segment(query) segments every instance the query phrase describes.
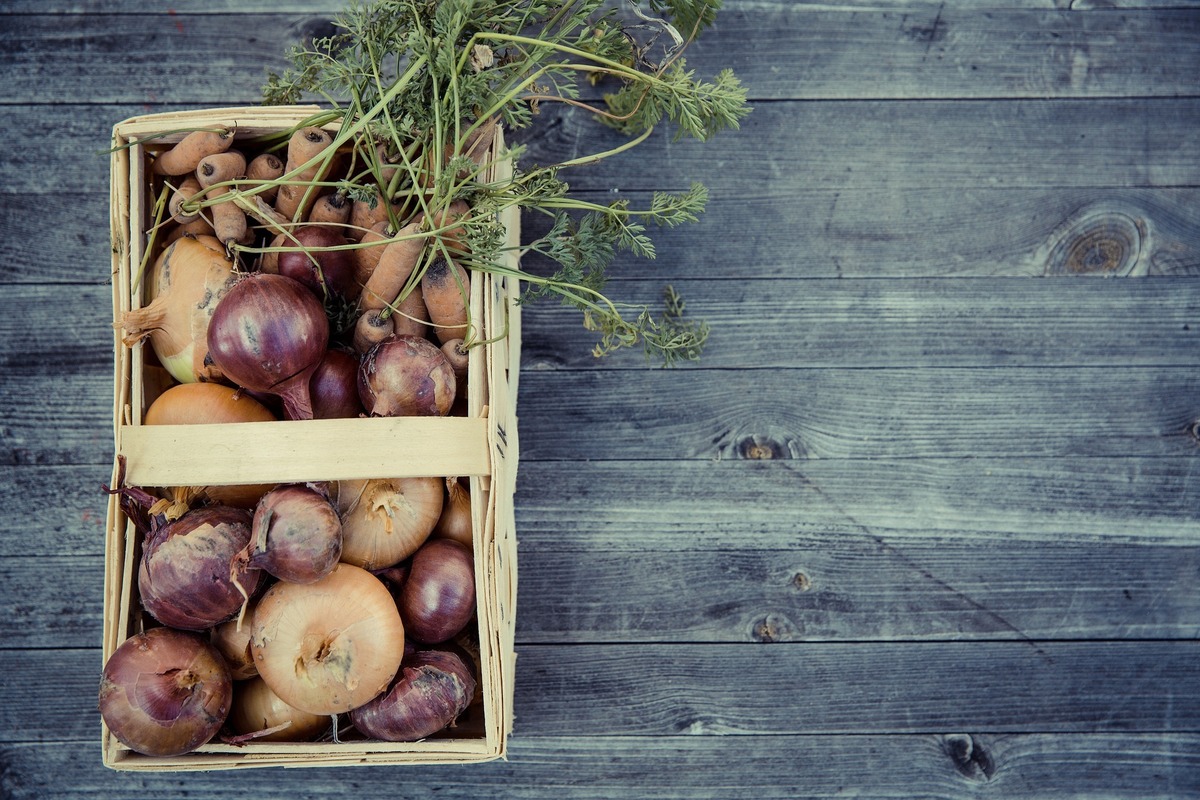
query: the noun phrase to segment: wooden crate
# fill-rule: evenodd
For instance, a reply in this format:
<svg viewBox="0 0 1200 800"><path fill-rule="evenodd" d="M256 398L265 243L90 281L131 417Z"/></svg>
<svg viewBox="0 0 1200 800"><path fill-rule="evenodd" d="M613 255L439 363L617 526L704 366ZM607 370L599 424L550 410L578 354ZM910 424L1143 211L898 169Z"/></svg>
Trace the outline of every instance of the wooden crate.
<svg viewBox="0 0 1200 800"><path fill-rule="evenodd" d="M230 769L260 766L309 766L478 762L504 757L513 716L516 573L513 503L518 456L515 408L520 346L520 319L516 280L479 274L472 283L473 322L493 343L471 350L466 417L291 421L210 425L142 426L141 419L147 402L142 345L124 346L120 330L115 334L113 486L123 458L125 484L139 486L219 485L418 476L469 476L471 490L482 706L445 735L413 743L380 742L211 744L180 757L147 757L131 751L103 728L103 762L113 769L157 771ZM148 155L180 139L188 129L236 124L239 139L289 128L319 110L312 106L215 109L139 116L115 125L111 183L113 311L115 323L124 311L142 305L133 278L143 255L153 208L148 173ZM136 562L139 546L136 533L113 496L107 513L103 643L104 660L137 629ZM513 208L505 217L514 266L519 235L519 213ZM495 178L512 165L497 161Z"/></svg>

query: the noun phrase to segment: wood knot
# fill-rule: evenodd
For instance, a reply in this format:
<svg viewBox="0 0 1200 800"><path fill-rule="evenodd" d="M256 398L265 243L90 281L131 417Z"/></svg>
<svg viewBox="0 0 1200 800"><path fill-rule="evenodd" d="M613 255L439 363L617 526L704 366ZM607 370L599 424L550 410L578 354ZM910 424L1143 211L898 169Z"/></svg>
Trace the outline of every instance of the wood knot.
<svg viewBox="0 0 1200 800"><path fill-rule="evenodd" d="M972 781L983 782L990 780L995 771L995 765L989 753L982 747L981 743L969 734L955 734L945 736L943 742L943 750L952 761L960 774Z"/></svg>
<svg viewBox="0 0 1200 800"><path fill-rule="evenodd" d="M804 592L808 592L812 586L810 578L804 573L797 571L791 580L791 584L797 591Z"/></svg>
<svg viewBox="0 0 1200 800"><path fill-rule="evenodd" d="M1145 222L1124 212L1107 209L1089 209L1060 227L1046 258L1045 275L1090 275L1125 276L1146 270L1143 255L1147 250Z"/></svg>
<svg viewBox="0 0 1200 800"><path fill-rule="evenodd" d="M754 641L762 643L772 643L796 638L798 632L792 622L785 617L775 614L769 614L752 625L751 635Z"/></svg>
<svg viewBox="0 0 1200 800"><path fill-rule="evenodd" d="M787 451L780 443L766 437L757 435L744 438L738 445L738 451L743 458L753 460L774 460L788 457Z"/></svg>

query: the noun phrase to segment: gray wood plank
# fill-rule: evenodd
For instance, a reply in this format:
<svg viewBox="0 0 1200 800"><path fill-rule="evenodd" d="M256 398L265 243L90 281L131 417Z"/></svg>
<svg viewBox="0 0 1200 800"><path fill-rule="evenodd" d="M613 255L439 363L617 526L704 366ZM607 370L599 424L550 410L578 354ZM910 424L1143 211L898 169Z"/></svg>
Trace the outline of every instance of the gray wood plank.
<svg viewBox="0 0 1200 800"><path fill-rule="evenodd" d="M695 545L679 551L657 546L661 523L651 514L611 534L574 515L575 503L549 514L538 509L518 513L520 594L516 636L518 644L739 643L844 641L1107 640L1193 638L1200 607L1194 583L1200 570L1200 541L1189 545L1034 540L1001 532L959 538L918 531L894 535L870 531L748 535L743 546L712 545L702 523L690 529ZM8 594L0 597L0 639L7 647L50 648L95 646L99 641L102 618L103 560L98 556L28 555L0 558ZM761 501L750 493L737 507L748 517ZM791 515L798 527L806 514L798 496ZM719 518L722 510L708 503L700 508ZM626 543L633 535L643 539L640 547ZM774 530L788 530L783 519Z"/></svg>
<svg viewBox="0 0 1200 800"><path fill-rule="evenodd" d="M850 9L734 3L722 11L715 26L688 49L688 64L704 75L731 66L744 81L752 99L1167 96L1192 93L1199 64L1200 18L1185 9L1079 15L1066 10L988 9L936 6ZM286 66L284 55L291 44L329 31L328 14L182 14L175 12L142 14L134 31L121 15L34 15L9 17L10 45L0 45L0 68L11 77L0 89L0 102L38 103L80 91L99 103L164 102L224 104L228 96L257 96L268 69L278 71ZM193 70L202 63L207 80L166 80Z"/></svg>
<svg viewBox="0 0 1200 800"><path fill-rule="evenodd" d="M1096 281L1075 278L900 280L881 279L811 280L705 280L664 276L687 303L688 313L710 324L710 338L699 364L707 369L745 369L749 352L754 354L754 368L835 367L916 367L1051 365L1195 365L1200 358L1195 344L1200 333L1200 290L1194 278ZM526 370L563 369L644 369L647 361L639 348L599 359L590 354L598 336L583 329L580 312L550 300L524 307L522 364ZM609 297L661 310L663 281L614 281L606 288Z"/></svg>
<svg viewBox="0 0 1200 800"><path fill-rule="evenodd" d="M5 787L11 800L131 800L191 796L203 788L214 797L232 795L285 800L296 797L296 781L302 780L304 798L342 798L350 783L357 798L436 797L452 800L476 800L483 794L521 800L551 796L565 800L788 800L842 797L947 800L993 795L1020 800L1027 798L1180 798L1200 792L1200 738L1193 734L1001 734L950 732L941 734L837 736L831 737L796 736L512 737L509 760L469 766L325 768L282 774L277 770L242 770L182 778L177 774L118 773L101 768L98 738L80 743L33 743L0 745Z"/></svg>
<svg viewBox="0 0 1200 800"><path fill-rule="evenodd" d="M612 271L613 277L636 276L670 280L685 276L720 278L984 277L1027 276L1089 266L1085 259L1070 260L1069 253L1108 253L1111 257L1091 263L1092 275L1106 276L1123 269L1154 275L1200 275L1200 190L1194 188L1124 189L1118 187L1007 189L912 189L901 187L865 187L846 190L805 189L783 194L746 194L737 190L713 196L699 222L672 229L650 230L658 251L655 260L621 256ZM107 279L109 258L108 195L56 193L29 195L0 192L0 232L15 267L0 277L0 283L100 282ZM546 233L549 224L541 214L526 213L521 223L526 243ZM626 192L632 208L646 208L650 197L644 192ZM610 192L577 192L581 200L611 202ZM525 267L534 271L547 269L544 259L528 254ZM45 230L67 232L47 248Z"/></svg>
<svg viewBox="0 0 1200 800"><path fill-rule="evenodd" d="M539 460L620 459L819 458L911 458L1003 456L1192 456L1196 450L1197 380L1185 371L1149 369L881 369L751 370L735 376L719 370L656 371L639 378L634 394L623 371L571 372L551 375L533 371L522 377L521 415L530 424L523 434L523 457ZM581 430L600 432L592 437L579 436Z"/></svg>
<svg viewBox="0 0 1200 800"><path fill-rule="evenodd" d="M1183 554L1196 545L1200 509L1194 501L1200 479L1191 456L1187 457L900 459L780 461L738 460L576 462L522 460L517 493L518 534L534 548L591 548L597 554L659 552L665 559L691 551L803 551L805 559L822 558L814 543L829 540L864 546L864 552L887 554L886 547L928 549L976 542L986 550L1008 543L1016 550L1032 550L1044 544L1078 549L1177 548ZM111 445L96 445L93 463L74 466L18 466L6 468L0 503L11 512L0 518L0 558L63 556L98 558L102 553L107 498L99 487L110 479ZM1192 602L1181 596L1170 604Z"/></svg>
<svg viewBox="0 0 1200 800"><path fill-rule="evenodd" d="M722 370L651 371L632 384L625 370L550 373L533 371L522 377L523 459L565 461L582 460L772 458L808 460L822 458L1054 457L1193 456L1198 434L1196 400L1199 379L1194 371L1165 368L1009 368L752 370L739 379ZM67 394L62 392L62 374L51 362L30 368L10 367L6 389L12 395L45 398L39 405L14 407L0 432L0 464L98 464L109 447L110 407L106 402L80 406L78 395L106 398L111 390L111 371L104 353L82 357Z"/></svg>
<svg viewBox="0 0 1200 800"><path fill-rule="evenodd" d="M949 9L1000 10L1025 9L1068 9L1073 11L1123 9L1190 9L1200 6L1200 0L838 0L831 2L824 0L724 0L723 9L730 10L746 8L768 11L784 11L800 7L811 7L813 11L878 9L901 10L924 10L930 7L944 6ZM198 14L257 13L334 14L343 7L335 0L288 0L284 2L264 0L176 0L167 13L194 15ZM20 13L76 14L144 13L145 9L139 0L55 0L43 3L36 0L10 0L0 15Z"/></svg>
<svg viewBox="0 0 1200 800"><path fill-rule="evenodd" d="M994 733L1191 733L1200 725L1200 647L1196 641L1134 642L807 643L756 646L666 645L651 648L633 645L522 646L518 653L515 736L696 735L914 733L979 730ZM24 687L0 712L0 741L7 743L89 739L99 731L95 694L101 663L99 650L0 650L0 664L10 686Z"/></svg>
<svg viewBox="0 0 1200 800"><path fill-rule="evenodd" d="M993 188L1076 187L1188 187L1200 185L1200 98L1138 98L1124 99L1021 101L826 101L761 103L738 131L706 142L674 141L663 131L632 151L597 164L561 173L575 190L679 191L700 179L717 196L777 196L810 189L924 189L948 192ZM63 178L45 163L72 164L72 191L97 195L109 191L108 159L103 155L113 124L134 114L180 109L181 105L14 105L7 108L10 123L19 133L20 146L0 166L0 184L23 193L47 194L62 190ZM547 109L535 129L514 137L530 144L525 165L550 164L619 146L622 139L581 112ZM231 96L229 104L255 101Z"/></svg>

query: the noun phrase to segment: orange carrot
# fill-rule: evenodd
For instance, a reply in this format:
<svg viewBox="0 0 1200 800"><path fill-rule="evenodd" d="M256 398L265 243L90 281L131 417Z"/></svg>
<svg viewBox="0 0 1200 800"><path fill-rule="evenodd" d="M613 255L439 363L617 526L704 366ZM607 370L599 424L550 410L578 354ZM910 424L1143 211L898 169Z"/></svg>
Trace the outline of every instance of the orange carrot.
<svg viewBox="0 0 1200 800"><path fill-rule="evenodd" d="M332 136L325 130L315 127L307 127L296 132L289 140L285 173L292 182L280 186L276 200L276 210L288 219L299 222L317 195L317 189L309 184L320 179L330 164L317 163L307 167L295 175L290 174L322 153L332 142Z"/></svg>
<svg viewBox="0 0 1200 800"><path fill-rule="evenodd" d="M308 215L308 222L320 224L332 223L337 224L343 224L348 222L352 207L352 202L343 194L337 192L323 195L316 200Z"/></svg>
<svg viewBox="0 0 1200 800"><path fill-rule="evenodd" d="M467 333L468 307L467 300L470 294L470 280L467 271L461 266L442 257L437 257L424 273L421 282L422 294L436 337L443 344L454 339L464 339Z"/></svg>
<svg viewBox="0 0 1200 800"><path fill-rule="evenodd" d="M403 220L405 213L405 203L385 203L381 194L377 193L374 204L361 200L354 200L349 219L349 224L354 227L347 229L347 236L359 240L365 235L365 231L373 227L380 222L389 222L394 216L397 221Z"/></svg>
<svg viewBox="0 0 1200 800"><path fill-rule="evenodd" d="M366 284L379 261L390 235L390 225L386 220L375 224L362 237L359 243L369 245L364 247L353 250L356 265L355 278L357 284L361 286Z"/></svg>
<svg viewBox="0 0 1200 800"><path fill-rule="evenodd" d="M196 174L201 187L207 189L218 184L244 177L247 165L244 157L239 151L230 151L205 157L196 168ZM250 234L245 212L233 202L217 202L211 209L214 230L218 239L224 244L237 243L245 243ZM219 201L221 197L229 193L230 187L216 187L207 197Z"/></svg>
<svg viewBox="0 0 1200 800"><path fill-rule="evenodd" d="M220 131L196 131L189 134L171 148L157 157L151 167L156 174L172 176L185 175L194 171L201 160L206 156L223 152L229 149L234 139L235 128L227 128Z"/></svg>
<svg viewBox="0 0 1200 800"><path fill-rule="evenodd" d="M394 329L397 334L406 334L422 338L427 337L428 329L429 315L422 296L421 288L417 284L404 300L400 301L396 312L391 315Z"/></svg>
<svg viewBox="0 0 1200 800"><path fill-rule="evenodd" d="M284 171L284 162L272 153L264 153L251 160L246 169L246 178L250 181L257 183L266 183L280 178ZM258 195L267 203L273 203L277 196L278 186L270 186Z"/></svg>
<svg viewBox="0 0 1200 800"><path fill-rule="evenodd" d="M364 311L381 310L389 306L397 298L417 265L426 244L426 239L420 235L420 223L410 223L398 232L398 237L410 237L393 241L384 248L377 265L364 285L360 297L360 306Z"/></svg>
<svg viewBox="0 0 1200 800"><path fill-rule="evenodd" d="M366 352L374 345L390 336L395 332L393 321L395 314L382 319L378 310L362 312L356 323L353 339L353 347L360 355Z"/></svg>
<svg viewBox="0 0 1200 800"><path fill-rule="evenodd" d="M437 229L461 219L469 219L470 206L463 200L455 200L444 210L437 212L433 215L431 229ZM471 252L465 243L465 229L461 226L456 226L439 233L437 237L451 253L457 253L462 254Z"/></svg>
<svg viewBox="0 0 1200 800"><path fill-rule="evenodd" d="M188 175L179 185L174 188L168 208L171 219L183 224L196 220L199 216L199 211L187 214L182 213L182 204L194 196L201 190L201 186L197 178L193 175Z"/></svg>
<svg viewBox="0 0 1200 800"><path fill-rule="evenodd" d="M462 381L466 380L469 361L469 351L465 346L464 339L456 338L445 342L441 348L455 373L457 380Z"/></svg>
<svg viewBox="0 0 1200 800"><path fill-rule="evenodd" d="M205 235L214 236L215 232L208 220L201 216L190 222L179 225L172 229L162 244L165 246L178 239L186 235L196 236Z"/></svg>

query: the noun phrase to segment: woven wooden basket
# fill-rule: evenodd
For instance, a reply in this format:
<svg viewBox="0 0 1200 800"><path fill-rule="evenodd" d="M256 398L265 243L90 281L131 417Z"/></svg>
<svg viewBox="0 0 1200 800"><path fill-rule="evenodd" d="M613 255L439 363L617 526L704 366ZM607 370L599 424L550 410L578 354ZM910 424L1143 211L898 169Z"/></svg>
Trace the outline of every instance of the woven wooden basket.
<svg viewBox="0 0 1200 800"><path fill-rule="evenodd" d="M478 762L503 757L513 718L516 563L513 500L518 459L515 409L520 349L520 322L517 281L485 274L472 281L472 324L494 343L471 349L466 416L294 421L208 425L145 426L140 423L149 400L142 345L124 346L120 330L115 335L113 486L123 460L125 485L160 487L273 483L420 476L470 477L482 701L446 733L415 743L356 741L304 743L251 743L239 746L212 743L181 757L148 757L129 750L103 728L103 762L114 769L159 771L228 769L258 766L311 766ZM309 106L229 108L156 114L127 119L114 127L111 188L113 320L143 303L133 279L143 255L153 211L148 156L180 139L188 129L235 125L240 139L289 128L320 110ZM107 513L103 645L104 660L144 623L135 582L140 541L113 496ZM519 213L514 208L504 217L514 261L519 237ZM495 179L510 165L494 159ZM503 146L497 135L495 153Z"/></svg>

